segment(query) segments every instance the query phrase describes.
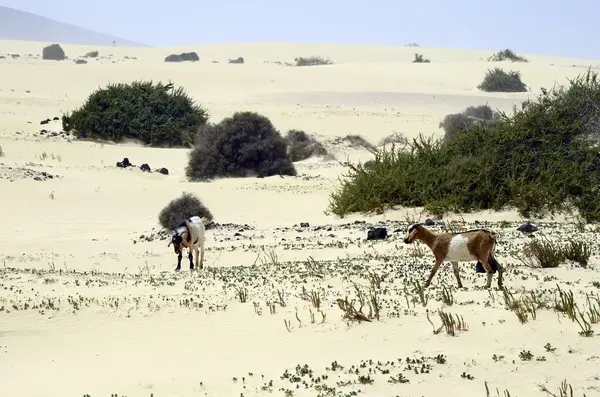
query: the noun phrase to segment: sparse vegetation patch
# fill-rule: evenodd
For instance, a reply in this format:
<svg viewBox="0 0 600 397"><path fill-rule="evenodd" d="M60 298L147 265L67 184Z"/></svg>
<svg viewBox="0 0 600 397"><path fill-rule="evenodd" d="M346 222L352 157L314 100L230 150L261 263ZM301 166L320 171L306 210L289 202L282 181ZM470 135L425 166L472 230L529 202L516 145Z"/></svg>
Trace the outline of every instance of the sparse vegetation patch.
<svg viewBox="0 0 600 397"><path fill-rule="evenodd" d="M515 62L527 62L529 61L525 58L516 54L516 53L509 49L504 49L506 50L499 51L488 58L488 61L498 62L501 61L509 60Z"/></svg>

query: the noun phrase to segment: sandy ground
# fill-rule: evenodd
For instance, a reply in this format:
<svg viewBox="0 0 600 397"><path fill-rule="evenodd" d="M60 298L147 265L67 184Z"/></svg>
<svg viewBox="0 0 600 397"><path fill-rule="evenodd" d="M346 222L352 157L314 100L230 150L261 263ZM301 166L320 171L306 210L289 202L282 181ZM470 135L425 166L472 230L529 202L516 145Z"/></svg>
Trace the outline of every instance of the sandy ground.
<svg viewBox="0 0 600 397"><path fill-rule="evenodd" d="M336 160L315 158L296 164L299 177L219 180L209 183L187 183L184 174L188 150L143 148L133 144L112 145L72 140L60 134L60 121L39 124L81 105L93 90L110 82L127 82L139 79L173 80L210 111L213 122L240 110L254 110L268 116L279 130L303 129L322 139L337 160L366 161L372 155L366 150L332 142L348 134L359 134L375 145L395 131L413 137L420 133L441 135L438 124L446 114L485 103L504 111L556 83L562 83L591 67L598 70L600 62L526 55L529 64L486 63L491 52L418 48L269 44L228 45L170 49L97 48L64 44L69 61L41 61L42 43L0 41L0 124L0 220L0 396L242 396L265 395L304 396L483 396L487 381L491 395L544 396L540 383L556 394L563 379L574 386L574 396L600 396L600 348L597 337L581 337L578 323L553 310L557 286L572 292L582 311L589 310L600 291L599 259L594 255L587 269L571 263L556 269L530 269L517 259L528 239L515 230L522 220L513 212L455 215L459 227L475 227L477 220L499 233L498 257L507 269L504 283L517 299L534 292L537 314L523 325L507 307L501 291L482 289L485 276L475 273L473 263L460 266L465 289L458 290L450 267L442 267L423 300L413 290L412 282L426 279L434 258L422 245L406 246L402 242L408 221L419 209L402 209L371 217L356 215L341 219L325 214L330 194L343 170ZM207 231L205 270L174 273L176 259L157 223L158 211L184 191L196 193L211 210L220 226ZM487 94L476 89L487 68L497 66L519 70L532 92L516 94ZM543 235L562 244L570 235L598 246L595 227L582 230L564 218L536 221ZM370 296L379 301L380 317L360 322L345 319L336 299L365 300L363 311L368 316ZM442 324L438 310L462 316L469 327L453 335L432 332ZM334 65L300 68L276 64L316 54L334 60ZM149 163L152 168L168 167L169 176L114 167L125 156L134 164ZM198 51L200 63L164 64L164 56L185 51ZM366 241L366 230L373 224L386 225L391 236L383 241ZM96 48L101 57L79 66L71 60ZM433 62L413 65L413 54L418 51ZM442 298L442 285L453 291L454 303ZM244 65L227 64L228 58L245 57Z"/></svg>

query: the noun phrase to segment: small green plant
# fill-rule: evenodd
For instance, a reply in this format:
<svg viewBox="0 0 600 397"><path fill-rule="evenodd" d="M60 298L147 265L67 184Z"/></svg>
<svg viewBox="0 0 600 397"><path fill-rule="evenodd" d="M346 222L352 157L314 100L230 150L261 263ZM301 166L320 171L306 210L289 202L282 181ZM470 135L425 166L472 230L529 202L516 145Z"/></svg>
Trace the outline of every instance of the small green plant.
<svg viewBox="0 0 600 397"><path fill-rule="evenodd" d="M452 306L454 303L454 297L451 290L444 285L442 288L441 298L443 303L448 306Z"/></svg>
<svg viewBox="0 0 600 397"><path fill-rule="evenodd" d="M522 350L519 354L519 359L520 357L521 361L531 361L534 357L534 355L528 350Z"/></svg>
<svg viewBox="0 0 600 397"><path fill-rule="evenodd" d="M590 244L586 242L582 241L576 241L569 237L569 242L564 248L564 257L569 260L579 263L583 267L587 267L589 259L592 254L592 249Z"/></svg>
<svg viewBox="0 0 600 397"><path fill-rule="evenodd" d="M555 301L554 310L560 313L564 314L573 321L575 321L577 316L576 312L577 306L574 300L573 292L570 290L567 292L563 291L557 283L557 290L559 297L557 300L555 296Z"/></svg>
<svg viewBox="0 0 600 397"><path fill-rule="evenodd" d="M241 303L247 303L248 291L246 287L239 287L235 286L236 294L238 298Z"/></svg>
<svg viewBox="0 0 600 397"><path fill-rule="evenodd" d="M564 260L565 256L562 247L546 238L540 239L536 238L526 244L523 250L523 255L519 259L526 265L531 267L552 268L558 267Z"/></svg>

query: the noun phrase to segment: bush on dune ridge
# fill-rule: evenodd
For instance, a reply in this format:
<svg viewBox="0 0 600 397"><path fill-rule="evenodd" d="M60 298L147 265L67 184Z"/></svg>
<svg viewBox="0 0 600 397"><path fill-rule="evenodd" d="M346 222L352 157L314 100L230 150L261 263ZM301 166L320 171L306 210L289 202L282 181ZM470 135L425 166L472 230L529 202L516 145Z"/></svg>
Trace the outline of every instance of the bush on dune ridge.
<svg viewBox="0 0 600 397"><path fill-rule="evenodd" d="M126 138L136 139L151 146L183 146L192 144L198 128L208 121L208 112L194 101L181 87L175 89L172 83L167 84L139 81L141 82L110 84L105 88L97 90L90 94L83 106L75 110L69 115L62 115L63 128L66 132L73 131L75 137L107 140L119 142Z"/></svg>
<svg viewBox="0 0 600 397"><path fill-rule="evenodd" d="M569 81L569 87L554 88L550 91L543 89L537 101L526 100L519 110L514 106L512 115L501 114L501 119L487 123L476 123L450 140L421 137L415 139L408 150L382 148L368 167L346 163L348 171L338 188L330 196L329 211L340 216L355 212L379 212L396 205L410 207L423 206L432 213L441 214L450 211L465 212L488 209L499 210L508 207L517 208L522 216L543 215L576 208L587 221L600 221L600 152L594 143L600 136L600 84L594 71Z"/></svg>

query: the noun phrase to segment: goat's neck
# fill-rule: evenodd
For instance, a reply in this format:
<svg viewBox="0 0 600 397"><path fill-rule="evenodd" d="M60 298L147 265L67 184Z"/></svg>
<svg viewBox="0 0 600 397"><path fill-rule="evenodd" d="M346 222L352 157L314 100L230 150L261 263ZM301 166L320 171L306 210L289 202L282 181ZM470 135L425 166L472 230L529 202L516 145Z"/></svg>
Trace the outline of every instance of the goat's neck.
<svg viewBox="0 0 600 397"><path fill-rule="evenodd" d="M429 248L432 248L434 243L437 238L436 234L428 230L422 230L419 235L419 239L425 243Z"/></svg>

